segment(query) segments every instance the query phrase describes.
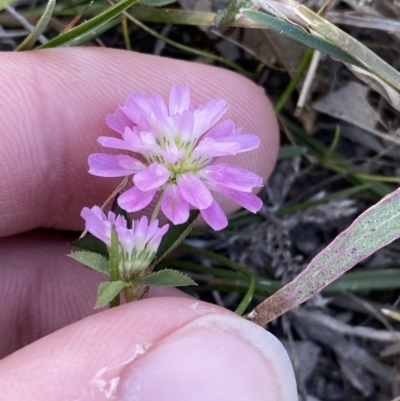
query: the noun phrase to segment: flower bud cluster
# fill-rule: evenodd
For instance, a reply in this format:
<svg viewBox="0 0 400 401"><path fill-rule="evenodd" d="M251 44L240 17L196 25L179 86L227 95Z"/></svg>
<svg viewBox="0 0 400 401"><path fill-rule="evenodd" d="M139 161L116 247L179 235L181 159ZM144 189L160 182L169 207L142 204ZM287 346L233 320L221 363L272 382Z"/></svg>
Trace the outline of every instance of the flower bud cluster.
<svg viewBox="0 0 400 401"><path fill-rule="evenodd" d="M132 228L127 228L127 220L121 215L116 215L111 211L106 215L97 205L90 209L86 207L82 210L81 215L86 223L86 230L101 240L110 248L111 246L112 231L114 230L118 238L119 254L119 271L122 279L131 280L133 276L138 275L151 264L155 256L163 236L169 228L168 223L160 228L158 220L155 220L149 224L147 216L143 216L138 220L132 221Z"/></svg>

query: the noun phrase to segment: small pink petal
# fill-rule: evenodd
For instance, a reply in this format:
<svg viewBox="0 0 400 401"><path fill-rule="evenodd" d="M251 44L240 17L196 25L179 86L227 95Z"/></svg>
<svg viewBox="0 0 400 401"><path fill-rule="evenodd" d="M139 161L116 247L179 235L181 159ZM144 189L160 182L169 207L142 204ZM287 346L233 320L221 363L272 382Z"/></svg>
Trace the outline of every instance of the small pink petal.
<svg viewBox="0 0 400 401"><path fill-rule="evenodd" d="M142 216L136 223L133 228L135 234L136 244L135 249L136 247L137 252L142 252L146 245L146 236L148 228L148 220L147 216Z"/></svg>
<svg viewBox="0 0 400 401"><path fill-rule="evenodd" d="M151 107L153 112L151 116L151 122L153 127L170 131L170 126L171 122L169 118L168 110L164 101L160 95L156 94L149 97L149 103Z"/></svg>
<svg viewBox="0 0 400 401"><path fill-rule="evenodd" d="M88 157L89 171L90 174L103 177L115 177L126 176L132 174L132 171L126 170L121 167L117 160L117 156L113 155L105 154L99 153L101 154L92 154Z"/></svg>
<svg viewBox="0 0 400 401"><path fill-rule="evenodd" d="M126 127L132 128L133 124L133 122L126 116L121 107L118 107L115 112L114 114L111 114L106 117L106 124L113 130L121 134L123 134L125 130Z"/></svg>
<svg viewBox="0 0 400 401"><path fill-rule="evenodd" d="M88 208L89 207L84 207L81 212L81 217L85 220L90 219L88 218L93 218L100 221L107 221L107 217L101 208L97 206L93 206L92 209Z"/></svg>
<svg viewBox="0 0 400 401"><path fill-rule="evenodd" d="M129 143L122 139L102 136L97 139L98 141L102 146L117 149L135 151Z"/></svg>
<svg viewBox="0 0 400 401"><path fill-rule="evenodd" d="M166 144L165 146L165 150L162 151L161 154L165 160L172 164L176 163L179 160L183 157L186 152L185 149L179 149L175 143L171 143L173 144Z"/></svg>
<svg viewBox="0 0 400 401"><path fill-rule="evenodd" d="M238 191L232 190L227 191L219 191L230 198L238 204L244 208L248 210L253 213L257 213L262 207L263 203L260 198L255 195L251 193L246 193Z"/></svg>
<svg viewBox="0 0 400 401"><path fill-rule="evenodd" d="M143 145L149 146L153 146L157 145L158 147L157 140L152 132L142 131L140 133L140 138L142 141Z"/></svg>
<svg viewBox="0 0 400 401"><path fill-rule="evenodd" d="M141 210L150 204L154 197L156 190L153 190L145 192L142 191L136 187L132 187L121 195L119 196L118 201L119 206L128 212L135 212Z"/></svg>
<svg viewBox="0 0 400 401"><path fill-rule="evenodd" d="M165 216L175 225L184 223L188 220L189 216L189 205L185 199L180 195L177 185L173 184L168 185L164 191L161 207L161 209Z"/></svg>
<svg viewBox="0 0 400 401"><path fill-rule="evenodd" d="M213 199L212 204L208 208L200 210L201 215L206 222L216 231L222 230L227 227L228 223L227 217L217 202Z"/></svg>
<svg viewBox="0 0 400 401"><path fill-rule="evenodd" d="M216 165L211 165L200 171L202 177L211 182L225 187L244 192L251 192L252 188L262 186L262 177L247 170L241 168L235 165L227 164L214 164Z"/></svg>
<svg viewBox="0 0 400 401"><path fill-rule="evenodd" d="M145 241L147 242L154 236L158 229L159 222L156 218L154 221L149 224L147 229L146 234Z"/></svg>
<svg viewBox="0 0 400 401"><path fill-rule="evenodd" d="M133 127L133 129L127 128L126 127L125 131L122 136L126 144L126 149L127 149L133 152L140 153L144 145L143 141L140 135L140 131L137 127Z"/></svg>
<svg viewBox="0 0 400 401"><path fill-rule="evenodd" d="M147 191L154 190L159 188L167 182L171 174L171 173L164 165L157 163L153 163L146 169L141 171L134 176L134 182L137 187L142 191Z"/></svg>
<svg viewBox="0 0 400 401"><path fill-rule="evenodd" d="M241 147L240 151L238 153L246 152L258 148L260 143L260 140L258 136L251 134L243 134L230 138L228 138L232 141L239 143Z"/></svg>
<svg viewBox="0 0 400 401"><path fill-rule="evenodd" d="M240 153L252 150L258 147L260 142L259 138L255 135L251 134L241 134L241 129L235 129L235 126L233 122L228 120L217 125L210 130L204 137L204 139L208 138L212 138L216 140L216 142L220 143L237 142L240 146L240 150L236 153Z"/></svg>
<svg viewBox="0 0 400 401"><path fill-rule="evenodd" d="M209 102L205 105L200 107L194 112L195 124L194 131L194 135L197 137L201 135L217 123L225 113L227 109L226 105L226 101L222 99L214 99Z"/></svg>
<svg viewBox="0 0 400 401"><path fill-rule="evenodd" d="M235 125L231 120L227 120L223 122L218 124L211 129L205 136L205 138L209 137L213 138L217 140L222 140L227 137L232 136L235 132Z"/></svg>
<svg viewBox="0 0 400 401"><path fill-rule="evenodd" d="M211 204L213 200L212 194L202 181L199 178L192 174L181 174L177 179L177 183L179 191L182 197L190 204L199 209L203 209L208 208Z"/></svg>
<svg viewBox="0 0 400 401"><path fill-rule="evenodd" d="M116 230L118 237L119 242L126 253L131 254L136 244L136 239L134 234L132 230L125 227L117 227Z"/></svg>
<svg viewBox="0 0 400 401"><path fill-rule="evenodd" d="M116 159L119 165L124 169L129 171L133 174L143 170L147 168L145 164L138 160L130 156L126 155L118 155L117 154Z"/></svg>
<svg viewBox="0 0 400 401"><path fill-rule="evenodd" d="M108 220L114 224L115 226L115 228L127 228L127 221L124 216L120 215L115 215L111 210L108 214ZM112 216L112 215L114 215L114 220Z"/></svg>
<svg viewBox="0 0 400 401"><path fill-rule="evenodd" d="M131 120L138 126L140 130L148 131L151 127L148 117L152 115L152 110L147 98L146 98L144 94L137 92L131 94L127 100L122 108L122 110L127 117Z"/></svg>
<svg viewBox="0 0 400 401"><path fill-rule="evenodd" d="M208 158L222 156L230 155L234 155L240 151L241 147L239 143L235 142L223 142L219 143L214 140L216 139L205 137L207 138L202 139L196 147L192 153L195 158L203 156L207 156Z"/></svg>
<svg viewBox="0 0 400 401"><path fill-rule="evenodd" d="M86 230L109 246L111 245L111 232L112 224L107 218L99 206L95 206L91 209L86 207L82 209L81 213L81 217L85 220L85 226ZM115 220L115 214L109 211L110 220Z"/></svg>
<svg viewBox="0 0 400 401"><path fill-rule="evenodd" d="M176 84L172 88L170 95L169 102L169 112L170 116L172 116L179 113L180 114L189 109L190 103L190 90L188 86L184 86L182 87Z"/></svg>
<svg viewBox="0 0 400 401"><path fill-rule="evenodd" d="M169 228L169 224L166 224L160 228L158 228L156 232L148 241L148 243L149 247L153 248L155 253L158 248L161 242L162 238L168 230ZM158 222L156 219L157 225L158 227Z"/></svg>
<svg viewBox="0 0 400 401"><path fill-rule="evenodd" d="M194 117L193 112L189 111L183 111L182 114L175 114L172 118L174 122L175 126L175 131L182 139L185 142L191 141L194 137L193 132L194 134Z"/></svg>

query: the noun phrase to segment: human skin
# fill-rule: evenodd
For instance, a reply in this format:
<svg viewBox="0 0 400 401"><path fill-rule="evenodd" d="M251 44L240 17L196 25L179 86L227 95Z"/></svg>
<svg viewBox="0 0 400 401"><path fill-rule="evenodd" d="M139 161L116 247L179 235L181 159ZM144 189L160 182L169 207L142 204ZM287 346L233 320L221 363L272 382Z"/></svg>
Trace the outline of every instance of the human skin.
<svg viewBox="0 0 400 401"><path fill-rule="evenodd" d="M141 91L148 95L159 93L167 99L171 86L175 83L190 85L194 105L219 97L226 99L230 107L224 119L231 119L247 133L257 134L261 140L260 149L234 157L235 163L268 179L275 163L278 147L278 128L271 105L261 89L239 75L212 67L109 49L78 48L1 54L0 97L2 108L0 115L0 219L0 358L0 399L56 401L63 400L192 400L257 400L291 401L297 399L292 369L280 343L262 329L222 308L192 299L173 289L152 291L150 299L95 313L93 307L97 285L102 279L98 274L84 268L66 256L72 236L64 231L79 231L84 228L80 213L82 207L102 203L119 183L119 179L106 179L87 174L87 158L89 154L103 150L96 140L99 135L113 135L103 120L134 91ZM227 214L237 207L225 199L218 198Z"/></svg>

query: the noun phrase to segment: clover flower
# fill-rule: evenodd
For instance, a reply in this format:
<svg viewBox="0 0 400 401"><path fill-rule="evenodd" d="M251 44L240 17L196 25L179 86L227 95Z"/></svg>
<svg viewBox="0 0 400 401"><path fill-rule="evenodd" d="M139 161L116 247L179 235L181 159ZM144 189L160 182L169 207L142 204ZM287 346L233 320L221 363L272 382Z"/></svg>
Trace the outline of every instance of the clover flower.
<svg viewBox="0 0 400 401"><path fill-rule="evenodd" d="M88 159L91 174L106 177L115 177L133 175L134 186L122 194L118 200L119 205L128 212L135 212L143 209L152 201L157 191L162 191L161 209L165 216L176 225L188 221L190 208L198 209L206 222L216 231L227 227L227 219L223 211L214 198L212 192L221 193L253 213L257 212L262 206L261 200L252 193L253 188L262 186L262 177L232 164L216 162L221 156L234 155L252 150L259 146L259 138L255 135L241 133L230 120L216 124L227 110L226 101L222 99L214 99L196 109L190 102L190 92L187 86L174 85L171 91L168 108L160 95L155 94L148 98L140 92L136 92L129 96L124 105L117 108L115 114L107 116L106 123L112 129L122 135L122 139L109 137L98 137L99 143L106 147L130 151L134 155L91 154Z"/></svg>
<svg viewBox="0 0 400 401"><path fill-rule="evenodd" d="M117 235L119 243L119 269L121 277L129 278L148 267L154 258L163 236L167 231L170 225L166 224L160 228L158 220L155 220L149 224L147 217L143 216L138 220L132 221L132 228L127 228L127 220L121 215L116 216L111 210L106 216L99 206L95 206L91 209L85 207L80 214L86 223L86 230L102 241L110 248L112 231L114 229Z"/></svg>

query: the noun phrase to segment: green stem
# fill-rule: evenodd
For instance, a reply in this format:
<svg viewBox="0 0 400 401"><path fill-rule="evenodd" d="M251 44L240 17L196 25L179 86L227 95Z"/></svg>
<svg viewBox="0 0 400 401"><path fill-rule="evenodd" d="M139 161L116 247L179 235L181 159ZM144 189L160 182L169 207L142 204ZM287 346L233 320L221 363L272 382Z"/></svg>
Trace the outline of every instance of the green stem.
<svg viewBox="0 0 400 401"><path fill-rule="evenodd" d="M135 301L135 298L132 287L131 285L128 285L124 287L124 292L125 298L127 302L131 302Z"/></svg>
<svg viewBox="0 0 400 401"><path fill-rule="evenodd" d="M255 78L259 73L252 73L244 69L236 63L214 54L196 49L186 46L167 38L153 30L131 15L124 11L124 16L133 22L142 29L151 35L160 40L161 40L170 45L181 50L194 54L198 56L208 58L219 62L243 74L251 79Z"/></svg>
<svg viewBox="0 0 400 401"><path fill-rule="evenodd" d="M111 234L111 246L109 252L109 282L119 281L120 277L119 272L119 244L118 237L114 229L112 229ZM110 308L112 308L120 305L120 295L118 294L110 303Z"/></svg>
<svg viewBox="0 0 400 401"><path fill-rule="evenodd" d="M333 140L328 150L322 158L321 161L322 164L329 162L329 161L334 154L336 150L338 143L339 143L340 135L341 130L339 125L337 125L335 131Z"/></svg>
<svg viewBox="0 0 400 401"><path fill-rule="evenodd" d="M129 51L132 50L131 43L129 35L129 31L128 24L126 17L123 17L121 21L123 38L124 39L125 49Z"/></svg>
<svg viewBox="0 0 400 401"><path fill-rule="evenodd" d="M230 4L227 9L223 11L218 15L216 19L217 25L228 25L235 20L237 14L239 14L241 8L251 8L253 4L250 0L232 0Z"/></svg>
<svg viewBox="0 0 400 401"><path fill-rule="evenodd" d="M275 112L278 113L281 111L291 96L296 87L303 75L307 67L311 60L314 50L310 48L307 48L296 72L289 83L285 90L280 97L276 103L274 107Z"/></svg>

